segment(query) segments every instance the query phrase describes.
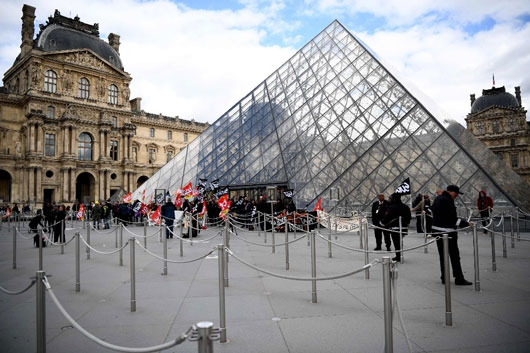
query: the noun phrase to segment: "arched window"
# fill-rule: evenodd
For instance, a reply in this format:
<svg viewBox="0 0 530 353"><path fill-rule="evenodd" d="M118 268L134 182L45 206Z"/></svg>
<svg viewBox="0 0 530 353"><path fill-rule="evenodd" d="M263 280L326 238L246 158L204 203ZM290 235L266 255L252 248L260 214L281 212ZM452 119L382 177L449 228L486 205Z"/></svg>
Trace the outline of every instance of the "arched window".
<svg viewBox="0 0 530 353"><path fill-rule="evenodd" d="M78 159L81 160L92 160L93 139L92 138L88 133L84 132L79 135L78 142Z"/></svg>
<svg viewBox="0 0 530 353"><path fill-rule="evenodd" d="M83 77L79 80L78 85L78 97L86 99L89 98L90 90L90 85L89 80Z"/></svg>
<svg viewBox="0 0 530 353"><path fill-rule="evenodd" d="M44 91L54 93L58 92L57 91L57 74L52 70L48 70L45 72L44 79Z"/></svg>
<svg viewBox="0 0 530 353"><path fill-rule="evenodd" d="M109 86L108 93L108 103L113 104L118 104L118 88L116 85L112 84Z"/></svg>
<svg viewBox="0 0 530 353"><path fill-rule="evenodd" d="M188 133L184 133L184 138L183 136L184 142L188 142Z"/></svg>
<svg viewBox="0 0 530 353"><path fill-rule="evenodd" d="M55 117L55 108L52 106L48 106L47 109L46 113L46 117L50 119L54 119Z"/></svg>
<svg viewBox="0 0 530 353"><path fill-rule="evenodd" d="M169 162L173 157L173 151L169 150L166 153L166 162Z"/></svg>

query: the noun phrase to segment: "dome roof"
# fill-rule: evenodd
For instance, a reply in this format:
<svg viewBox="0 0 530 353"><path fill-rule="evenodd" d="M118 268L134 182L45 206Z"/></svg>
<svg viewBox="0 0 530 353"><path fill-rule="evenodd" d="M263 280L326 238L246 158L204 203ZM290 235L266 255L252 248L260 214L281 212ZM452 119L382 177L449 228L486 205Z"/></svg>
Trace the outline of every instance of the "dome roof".
<svg viewBox="0 0 530 353"><path fill-rule="evenodd" d="M118 69L123 70L123 66L119 54L106 42L102 40L96 35L85 33L81 31L56 24L51 24L42 30L37 39L35 45L37 48L46 52L51 52L76 49L89 49Z"/></svg>
<svg viewBox="0 0 530 353"><path fill-rule="evenodd" d="M489 90L483 90L483 95L474 101L471 108L471 114L480 112L490 107L494 106L498 106L508 108L519 108L520 106L516 98L512 94L505 92L505 86L498 88L493 88Z"/></svg>

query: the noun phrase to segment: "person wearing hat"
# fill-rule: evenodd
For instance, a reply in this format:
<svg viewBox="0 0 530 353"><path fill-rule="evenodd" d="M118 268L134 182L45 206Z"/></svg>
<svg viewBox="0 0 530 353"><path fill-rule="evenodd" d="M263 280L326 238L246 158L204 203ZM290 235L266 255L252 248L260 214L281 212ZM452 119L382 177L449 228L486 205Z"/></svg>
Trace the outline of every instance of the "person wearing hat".
<svg viewBox="0 0 530 353"><path fill-rule="evenodd" d="M459 227L468 227L471 223L457 217L456 207L453 201L462 193L457 185L449 185L445 191L435 199L432 207L433 215L432 231L438 233L447 233L449 238L449 256L456 285L471 285L472 283L466 280L461 267L458 243L457 244L458 237L456 229ZM445 285L444 268L444 262L443 239L439 238L436 242L439 255L441 272L441 281Z"/></svg>

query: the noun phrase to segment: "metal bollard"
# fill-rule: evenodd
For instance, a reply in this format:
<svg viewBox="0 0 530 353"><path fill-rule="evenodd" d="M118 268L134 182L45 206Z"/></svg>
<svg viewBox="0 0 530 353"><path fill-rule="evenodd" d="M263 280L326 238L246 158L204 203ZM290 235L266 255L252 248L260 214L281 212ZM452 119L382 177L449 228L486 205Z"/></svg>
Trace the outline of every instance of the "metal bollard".
<svg viewBox="0 0 530 353"><path fill-rule="evenodd" d="M165 239L162 229L161 224L159 226L159 242L163 242L164 237ZM161 219L160 222L161 223Z"/></svg>
<svg viewBox="0 0 530 353"><path fill-rule="evenodd" d="M121 227L124 226L120 223L118 227L115 228L115 248L118 248L118 228L119 228L121 232Z"/></svg>
<svg viewBox="0 0 530 353"><path fill-rule="evenodd" d="M492 229L488 231L490 231L491 242L492 260L492 270L495 271L496 271L497 267L496 268L496 263L495 244L495 234L493 230L493 222L492 224Z"/></svg>
<svg viewBox="0 0 530 353"><path fill-rule="evenodd" d="M427 215L424 213L422 213L422 222L424 233L424 244L428 243L427 238L426 219ZM428 253L428 247L426 244L424 247L424 253Z"/></svg>
<svg viewBox="0 0 530 353"><path fill-rule="evenodd" d="M393 337L392 316L393 308L392 310L391 273L391 258L388 256L383 256L382 259L383 281L384 322L385 340L385 346L384 353L393 353Z"/></svg>
<svg viewBox="0 0 530 353"><path fill-rule="evenodd" d="M473 225L473 244L474 266L474 273L475 287L475 291L480 291L480 280L479 275L480 277L479 262L478 243L477 226L475 222Z"/></svg>
<svg viewBox="0 0 530 353"><path fill-rule="evenodd" d="M196 324L197 329L199 337L198 342L198 353L214 353L213 346L213 340L209 338L212 333L213 329L213 322L203 321L205 322L200 322Z"/></svg>
<svg viewBox="0 0 530 353"><path fill-rule="evenodd" d="M263 217L264 233L264 243L267 243L267 231L266 216L268 216L264 213L263 212Z"/></svg>
<svg viewBox="0 0 530 353"><path fill-rule="evenodd" d="M520 241L520 233L519 216L519 210L517 207L516 212L516 222L517 236L517 240Z"/></svg>
<svg viewBox="0 0 530 353"><path fill-rule="evenodd" d="M507 258L506 240L505 227L505 222L504 211L502 214L502 240L503 254L503 258Z"/></svg>
<svg viewBox="0 0 530 353"><path fill-rule="evenodd" d="M63 225L61 238L60 243L61 241L61 254L64 254L64 247L66 235L66 220L63 220Z"/></svg>
<svg viewBox="0 0 530 353"><path fill-rule="evenodd" d="M229 287L228 272L228 255L226 251L223 251L224 260L223 264L223 268L224 274L223 273L224 280L223 282L225 287ZM229 221L227 216L225 231L223 238L223 247L228 247Z"/></svg>
<svg viewBox="0 0 530 353"><path fill-rule="evenodd" d="M13 231L13 252L12 257L13 261L12 268L15 269L16 269L16 234L17 230L16 227Z"/></svg>
<svg viewBox="0 0 530 353"><path fill-rule="evenodd" d="M359 248L362 249L364 248L364 245L363 240L364 242L363 235L363 230L362 230L360 218L358 218L359 220L359 227L358 231L359 239Z"/></svg>
<svg viewBox="0 0 530 353"><path fill-rule="evenodd" d="M163 239L163 255L164 259L163 264L163 271L162 275L167 275L168 271L167 270L167 252L168 248L167 241L167 236L164 236ZM162 232L162 230L159 231Z"/></svg>
<svg viewBox="0 0 530 353"><path fill-rule="evenodd" d="M297 233L296 235L297 231L296 215L296 211L297 210L293 211L293 227L294 239L296 239Z"/></svg>
<svg viewBox="0 0 530 353"><path fill-rule="evenodd" d="M219 298L220 320L220 333L221 337L220 339L220 343L226 343L227 341L226 323L225 310L225 305L224 272L225 263L224 258L224 245L220 244L217 246L218 252L218 272L219 294Z"/></svg>
<svg viewBox="0 0 530 353"><path fill-rule="evenodd" d="M192 217L190 213L188 220L188 237L191 242L192 239ZM191 245L194 245L192 244L194 243L190 242Z"/></svg>
<svg viewBox="0 0 530 353"><path fill-rule="evenodd" d="M364 251L365 259L365 265L368 265L369 263L368 236L368 225L367 221L365 225L364 238L364 247L365 253ZM370 272L369 268L363 272L365 272L365 279L370 279ZM361 220L361 227L363 226L362 221L362 217Z"/></svg>
<svg viewBox="0 0 530 353"><path fill-rule="evenodd" d="M135 312L136 310L136 293L135 288L136 290L135 279L135 237L131 237L129 240L130 254L130 275L131 291L130 308L131 312Z"/></svg>
<svg viewBox="0 0 530 353"><path fill-rule="evenodd" d="M510 230L511 244L511 248L514 248L515 246L514 228L513 219L513 215L510 215Z"/></svg>
<svg viewBox="0 0 530 353"><path fill-rule="evenodd" d="M449 243L448 234L443 234L443 240L444 270L445 292L445 305L446 313L445 311L446 321L446 326L452 326L452 318L451 299L450 276L449 250Z"/></svg>
<svg viewBox="0 0 530 353"><path fill-rule="evenodd" d="M289 243L288 228L288 221L286 216L285 219L285 252L286 266L286 270L288 270L290 269L289 260L289 248L288 241Z"/></svg>
<svg viewBox="0 0 530 353"><path fill-rule="evenodd" d="M45 286L43 282L45 278L45 271L36 271L36 313L37 349L37 353L46 353L46 297Z"/></svg>
<svg viewBox="0 0 530 353"><path fill-rule="evenodd" d="M37 233L39 237L39 271L42 271L43 269L43 236L42 231L40 228Z"/></svg>
<svg viewBox="0 0 530 353"><path fill-rule="evenodd" d="M257 222L258 236L261 236L261 214L258 210L257 215Z"/></svg>
<svg viewBox="0 0 530 353"><path fill-rule="evenodd" d="M76 242L76 248L75 252L76 258L76 266L75 264L76 273L75 290L76 292L80 292L80 234L78 231L76 234L75 232Z"/></svg>
<svg viewBox="0 0 530 353"><path fill-rule="evenodd" d="M87 239L86 238L87 244L90 244L90 241L91 227L88 227L87 230L87 235L86 233ZM86 252L87 260L90 260L90 249L88 245L86 247Z"/></svg>
<svg viewBox="0 0 530 353"><path fill-rule="evenodd" d="M338 224L336 219L334 224L335 226L335 240L338 240Z"/></svg>
<svg viewBox="0 0 530 353"><path fill-rule="evenodd" d="M118 244L120 248L123 247L123 223L121 228L120 226L119 239L119 244ZM123 250L122 248L119 252L119 266L123 266Z"/></svg>
<svg viewBox="0 0 530 353"><path fill-rule="evenodd" d="M144 218L143 222L143 226L144 244L144 248L147 249L147 219Z"/></svg>
<svg viewBox="0 0 530 353"><path fill-rule="evenodd" d="M404 253L403 248L404 250L403 235L403 229L402 222L402 218L400 215L399 220L399 233L400 251L400 263L404 264Z"/></svg>
<svg viewBox="0 0 530 353"><path fill-rule="evenodd" d="M276 248L275 245L275 240L274 221L275 219L273 215L271 215L271 230L272 248L272 253L275 253Z"/></svg>
<svg viewBox="0 0 530 353"><path fill-rule="evenodd" d="M181 219L179 223L180 231L180 236L181 234L179 241L179 251L180 257L183 257L183 244L182 235L183 223Z"/></svg>
<svg viewBox="0 0 530 353"><path fill-rule="evenodd" d="M332 228L331 215L330 216L328 219L328 223L329 233L328 239L331 240L332 230Z"/></svg>
<svg viewBox="0 0 530 353"><path fill-rule="evenodd" d="M331 243L332 237L331 233L329 233L328 236L328 258L332 258L332 245Z"/></svg>
<svg viewBox="0 0 530 353"><path fill-rule="evenodd" d="M315 234L315 230L311 231L311 276L316 279L316 249ZM316 280L312 280L312 303L317 303L317 293Z"/></svg>

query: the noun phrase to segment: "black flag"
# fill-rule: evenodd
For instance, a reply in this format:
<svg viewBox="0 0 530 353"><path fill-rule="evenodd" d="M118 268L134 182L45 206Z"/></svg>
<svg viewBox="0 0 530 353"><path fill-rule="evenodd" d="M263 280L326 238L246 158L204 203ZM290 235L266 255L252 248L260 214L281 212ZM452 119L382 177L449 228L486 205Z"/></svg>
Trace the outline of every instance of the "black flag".
<svg viewBox="0 0 530 353"><path fill-rule="evenodd" d="M212 191L216 191L218 189L219 185L219 180L217 179L215 180L214 180L210 183L210 187Z"/></svg>
<svg viewBox="0 0 530 353"><path fill-rule="evenodd" d="M285 197L290 199L292 198L294 193L294 189L287 189L287 190L283 192L283 193Z"/></svg>
<svg viewBox="0 0 530 353"><path fill-rule="evenodd" d="M411 194L410 187L410 181L408 177L395 191L395 193L402 195L409 195Z"/></svg>

